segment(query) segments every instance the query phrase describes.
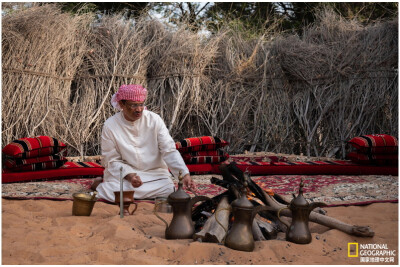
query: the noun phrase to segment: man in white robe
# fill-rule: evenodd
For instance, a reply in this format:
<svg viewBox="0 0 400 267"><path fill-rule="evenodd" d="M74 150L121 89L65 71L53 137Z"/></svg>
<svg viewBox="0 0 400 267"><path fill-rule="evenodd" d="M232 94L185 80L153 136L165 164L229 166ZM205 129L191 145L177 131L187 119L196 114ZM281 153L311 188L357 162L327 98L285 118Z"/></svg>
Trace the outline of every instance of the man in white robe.
<svg viewBox="0 0 400 267"><path fill-rule="evenodd" d="M158 197L166 197L174 191L174 185L169 171L177 178L180 171L183 178L184 187L195 190L196 186L191 178L188 170L180 154L176 149L174 141L160 116L145 109L144 104L148 91L140 85L122 85L112 98L111 102L114 107L121 111L105 121L103 128L101 140L102 156L102 164L105 168L103 179L96 179L91 188L98 191L98 196L114 203L114 191L120 191L120 178L122 174L124 191L135 191L134 195L135 199L146 199Z"/></svg>

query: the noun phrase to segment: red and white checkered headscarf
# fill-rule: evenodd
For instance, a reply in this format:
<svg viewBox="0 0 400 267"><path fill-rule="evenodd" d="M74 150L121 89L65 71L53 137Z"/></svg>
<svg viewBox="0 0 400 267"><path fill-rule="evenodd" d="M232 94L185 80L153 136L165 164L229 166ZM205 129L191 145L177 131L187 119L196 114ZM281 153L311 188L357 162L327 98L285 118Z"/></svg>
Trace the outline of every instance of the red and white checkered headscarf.
<svg viewBox="0 0 400 267"><path fill-rule="evenodd" d="M147 94L147 89L143 87L140 85L131 84L129 85L121 85L116 93L112 96L111 101L112 106L117 109L121 111L121 107L120 107L118 102L121 100L129 100L139 102L143 102L146 100Z"/></svg>

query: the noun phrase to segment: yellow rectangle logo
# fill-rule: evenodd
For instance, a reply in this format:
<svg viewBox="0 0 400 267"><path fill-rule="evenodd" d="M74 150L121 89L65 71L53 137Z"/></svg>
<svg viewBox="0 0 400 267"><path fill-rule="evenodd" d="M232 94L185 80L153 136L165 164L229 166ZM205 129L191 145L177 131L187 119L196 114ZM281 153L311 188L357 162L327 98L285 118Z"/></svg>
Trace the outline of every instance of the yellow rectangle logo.
<svg viewBox="0 0 400 267"><path fill-rule="evenodd" d="M358 257L358 243L348 243L348 257Z"/></svg>

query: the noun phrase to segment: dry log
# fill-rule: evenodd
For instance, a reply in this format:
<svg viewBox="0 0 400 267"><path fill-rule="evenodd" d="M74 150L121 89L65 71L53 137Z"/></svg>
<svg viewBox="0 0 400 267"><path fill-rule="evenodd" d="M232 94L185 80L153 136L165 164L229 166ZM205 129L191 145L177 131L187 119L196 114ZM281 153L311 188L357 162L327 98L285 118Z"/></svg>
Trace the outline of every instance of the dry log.
<svg viewBox="0 0 400 267"><path fill-rule="evenodd" d="M264 222L259 215L256 215L253 221L252 228L253 236L254 240L258 241L262 241L267 240L276 239L278 230L277 227L275 227L273 223Z"/></svg>
<svg viewBox="0 0 400 267"><path fill-rule="evenodd" d="M231 201L240 197L240 184L236 183L233 183L226 180L221 180L215 177L211 177L210 182L213 184L215 184L228 189L228 196L232 197L230 198L234 197L234 199L230 199L230 201Z"/></svg>
<svg viewBox="0 0 400 267"><path fill-rule="evenodd" d="M331 217L319 213L323 213L323 210L318 210L319 212L312 211L310 214L309 220L316 223L326 226L330 228L336 229L351 235L359 236L364 237L370 237L374 236L374 232L367 226L361 226L351 225L340 221ZM243 173L243 178L239 177L242 179L246 179L251 186L252 191L257 195L257 193L264 194L260 199L264 201L265 204L273 208L277 211L282 208L288 206L278 202L275 198L269 195L263 190L255 183L251 179L247 173ZM232 165L229 169L235 170L235 177L241 176L240 171L236 166ZM284 216L288 216L291 217L291 212L289 209L285 209L280 213Z"/></svg>
<svg viewBox="0 0 400 267"><path fill-rule="evenodd" d="M341 221L325 215L312 211L309 217L309 221L317 223L346 233L352 235L363 237L370 237L374 236L374 232L367 226L362 226L352 225L345 223ZM281 210L279 209L283 208L287 206L279 203L270 196L264 192L267 202L266 204L271 207L276 211ZM284 209L286 210L282 210L280 214L283 216L291 217L293 215L289 209Z"/></svg>
<svg viewBox="0 0 400 267"><path fill-rule="evenodd" d="M245 180L239 180L234 177L233 177L231 169L230 170L229 166L235 163L231 162L229 165L225 164L221 164L219 167L220 172L223 177L223 180L234 184L237 185L244 181Z"/></svg>
<svg viewBox="0 0 400 267"><path fill-rule="evenodd" d="M374 236L374 232L368 226L364 226L350 225L340 221L334 218L314 212L311 212L310 217L310 221L326 226L332 228L337 229L346 233L357 236L364 237L372 237Z"/></svg>
<svg viewBox="0 0 400 267"><path fill-rule="evenodd" d="M228 203L240 197L239 189L235 184L213 177L209 180L214 184L216 184L228 189L228 191L222 193L216 196L209 200L203 202L194 208L192 212L192 219L195 223L195 229L199 231L199 228L203 226L207 218L204 216L203 211L209 211L214 210L223 197L228 196Z"/></svg>
<svg viewBox="0 0 400 267"><path fill-rule="evenodd" d="M207 200L196 206L192 211L192 219L195 224L194 226L196 232L201 230L206 222L210 216L205 214L210 212L210 215L213 210L215 210L218 204L224 196L229 198L228 191L226 191L208 200Z"/></svg>
<svg viewBox="0 0 400 267"><path fill-rule="evenodd" d="M255 218L252 223L252 229L253 237L255 241L263 241L267 240L264 236Z"/></svg>
<svg viewBox="0 0 400 267"><path fill-rule="evenodd" d="M254 193L256 197L266 205L272 208L274 212L270 213L275 215L281 209L287 206L287 200L280 196L272 196L268 194L254 182L251 179L248 173L244 173L233 163L229 165L221 164L220 169L225 180L218 182L218 178L213 178L214 182L212 183L217 183L221 186L229 188L228 196L233 196L238 197L238 192L242 182L247 181L250 190ZM367 226L363 226L351 225L325 215L325 211L321 209L316 209L310 213L309 221L317 223L346 233L350 235L365 237L370 237L374 236L374 232ZM293 213L288 209L281 210L281 216L291 217ZM282 229L282 225L278 223L278 228ZM282 220L286 220L284 217Z"/></svg>
<svg viewBox="0 0 400 267"><path fill-rule="evenodd" d="M362 226L350 225L328 216L312 211L310 214L309 220L316 223L335 229L339 230L348 234L353 235L364 237L370 237L374 236L374 232L367 226ZM237 168L237 166L233 164L229 165L229 170L234 171L234 175L239 179L248 181L249 186L253 193L255 193L259 199L263 200L265 204L273 208L277 211L282 208L288 206L278 202L275 198L269 195L263 190L255 183L251 180L250 176L246 173L241 172L241 170ZM282 216L287 216L291 217L291 212L289 209L286 209L281 212ZM258 197L258 194L262 194L264 197ZM319 212L322 213L320 209Z"/></svg>
<svg viewBox="0 0 400 267"><path fill-rule="evenodd" d="M265 191L256 184L250 177L249 173L245 172L242 172L237 166L235 162L231 162L227 167L227 169L231 172L233 176L237 178L237 180L242 181L242 182L246 181L250 190L254 193L256 197L262 201L262 202L266 204Z"/></svg>
<svg viewBox="0 0 400 267"><path fill-rule="evenodd" d="M218 205L216 210L214 214L210 216L204 225L203 229L199 232L194 234L193 238L198 241L216 243L222 243L227 233L229 222L229 218L231 210L231 207L228 202L228 196L224 196Z"/></svg>

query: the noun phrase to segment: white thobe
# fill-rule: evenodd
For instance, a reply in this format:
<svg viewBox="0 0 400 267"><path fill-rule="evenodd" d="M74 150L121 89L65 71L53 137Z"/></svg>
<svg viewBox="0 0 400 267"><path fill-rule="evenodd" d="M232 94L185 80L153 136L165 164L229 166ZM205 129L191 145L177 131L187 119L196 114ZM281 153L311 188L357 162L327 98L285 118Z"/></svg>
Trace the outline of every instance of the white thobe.
<svg viewBox="0 0 400 267"><path fill-rule="evenodd" d="M134 188L129 181L123 179L123 191L135 191L134 196L135 199L146 199L158 197L165 197L174 191L174 186L169 169L176 178L180 170L183 176L190 173L184 162L180 154L176 149L175 143L160 116L148 110L144 110L140 119L132 122L125 119L122 112L118 113L106 120L102 132L101 144L102 150L102 164L105 168L103 177L104 181L97 186L98 197L114 202L114 191L120 191L120 169L122 166L122 178L128 174L135 173L140 177L143 183L140 187Z"/></svg>

